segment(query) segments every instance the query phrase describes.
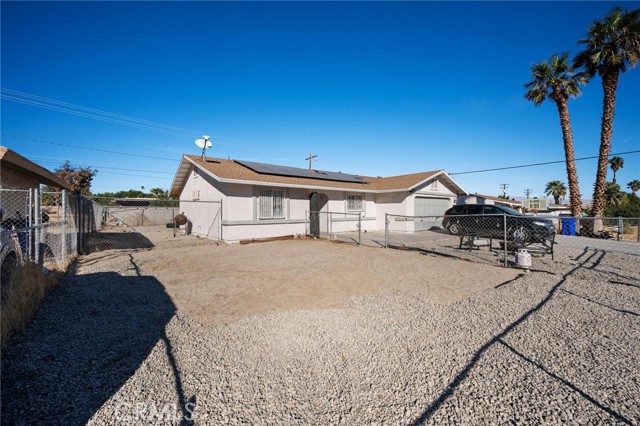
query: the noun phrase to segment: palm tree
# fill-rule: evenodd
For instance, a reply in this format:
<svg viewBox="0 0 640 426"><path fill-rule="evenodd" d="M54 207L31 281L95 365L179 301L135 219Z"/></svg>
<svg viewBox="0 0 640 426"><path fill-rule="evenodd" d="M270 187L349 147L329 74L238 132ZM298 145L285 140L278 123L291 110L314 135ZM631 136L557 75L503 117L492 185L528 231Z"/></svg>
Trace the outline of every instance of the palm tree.
<svg viewBox="0 0 640 426"><path fill-rule="evenodd" d="M164 190L161 188L152 188L150 191L150 192L156 199L165 194L165 190Z"/></svg>
<svg viewBox="0 0 640 426"><path fill-rule="evenodd" d="M632 192L633 195L636 195L636 193L639 189L640 191L640 180L637 180L637 179L628 183L627 186Z"/></svg>
<svg viewBox="0 0 640 426"><path fill-rule="evenodd" d="M547 196L552 195L554 199L554 204L559 204L560 197L564 197L567 193L567 189L564 183L558 180L554 180L547 183L545 190L545 193Z"/></svg>
<svg viewBox="0 0 640 426"><path fill-rule="evenodd" d="M619 169L623 168L624 164L624 160L622 157L614 156L608 162L614 174L612 183L613 182L615 185L616 181L616 174Z"/></svg>
<svg viewBox="0 0 640 426"><path fill-rule="evenodd" d="M605 189L605 199L606 203L614 206L618 207L624 203L626 199L626 193L622 192L619 185L615 183L611 182L607 182Z"/></svg>
<svg viewBox="0 0 640 426"><path fill-rule="evenodd" d="M618 8L614 8L604 19L595 21L589 28L586 37L578 42L585 45L585 49L575 57L575 65L584 68L591 78L598 72L602 80L602 85L604 93L599 156L593 199L592 212L593 216L602 216L605 205L605 193L608 157L610 153L616 95L620 73L625 72L628 66L634 68L640 57L640 9L629 11Z"/></svg>
<svg viewBox="0 0 640 426"><path fill-rule="evenodd" d="M582 208L581 197L579 191L578 178L574 152L572 131L568 107L568 98L580 96L581 92L580 85L587 83L587 77L582 73L575 73L573 67L567 62L568 53L554 54L546 61L535 64L531 67L531 73L533 80L524 86L527 90L524 97L538 106L548 98L555 102L559 115L563 138L567 173L567 178L569 183L570 203L573 216L581 216Z"/></svg>

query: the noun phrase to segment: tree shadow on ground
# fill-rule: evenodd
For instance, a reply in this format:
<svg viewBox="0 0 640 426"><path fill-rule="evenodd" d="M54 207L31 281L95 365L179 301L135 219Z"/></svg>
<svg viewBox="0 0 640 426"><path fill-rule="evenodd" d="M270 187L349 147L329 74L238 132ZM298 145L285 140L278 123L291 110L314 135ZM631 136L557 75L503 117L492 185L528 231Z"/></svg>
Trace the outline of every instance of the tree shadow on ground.
<svg viewBox="0 0 640 426"><path fill-rule="evenodd" d="M159 405L179 402L178 414L186 424L184 406L188 402L195 406L195 395L187 401L173 354L173 349L164 329L174 315L176 308L160 283L153 276L141 276L136 266L137 276L122 276L113 272L98 273L66 277L49 296L20 340L7 349L2 360L1 400L2 404L2 424L85 424L109 398L113 396L136 371L159 342L163 341L175 384L177 396L173 401L161 401Z"/></svg>
<svg viewBox="0 0 640 426"><path fill-rule="evenodd" d="M593 252L579 264L562 276L562 278L555 284L544 298L536 305L530 309L479 348L473 355L471 359L438 396L436 399L431 402L411 425L420 425L426 423L454 393L457 388L462 384L485 353L495 345L505 345L504 338L513 330L525 321L533 314L537 312L548 303L561 288L569 278L572 275L581 268L586 267L586 263L593 262L601 263L603 256L593 261L598 252ZM602 409L618 421L625 424L632 424L632 422L609 407L607 407L590 397L586 399L593 404ZM563 379L559 381L574 390L578 387ZM552 375L556 380L560 379L559 376ZM543 372L549 374L548 370L542 369ZM522 356L518 352L517 356ZM526 357L525 360L530 361Z"/></svg>

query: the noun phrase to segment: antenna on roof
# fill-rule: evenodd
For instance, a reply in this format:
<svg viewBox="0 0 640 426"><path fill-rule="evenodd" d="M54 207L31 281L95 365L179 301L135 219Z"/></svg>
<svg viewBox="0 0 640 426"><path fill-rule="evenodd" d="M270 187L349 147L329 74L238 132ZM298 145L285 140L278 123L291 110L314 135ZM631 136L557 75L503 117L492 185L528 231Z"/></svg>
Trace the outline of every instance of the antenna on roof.
<svg viewBox="0 0 640 426"><path fill-rule="evenodd" d="M309 155L310 156L305 159L309 161L309 170L312 170L312 160L318 156L316 153L316 155L312 155L311 151L309 154Z"/></svg>
<svg viewBox="0 0 640 426"><path fill-rule="evenodd" d="M207 149L212 147L212 142L210 142L210 137L206 135L205 134L202 138L198 139L195 140L195 144L199 147L202 148L202 158L200 158L204 161L205 160L205 156L206 150Z"/></svg>

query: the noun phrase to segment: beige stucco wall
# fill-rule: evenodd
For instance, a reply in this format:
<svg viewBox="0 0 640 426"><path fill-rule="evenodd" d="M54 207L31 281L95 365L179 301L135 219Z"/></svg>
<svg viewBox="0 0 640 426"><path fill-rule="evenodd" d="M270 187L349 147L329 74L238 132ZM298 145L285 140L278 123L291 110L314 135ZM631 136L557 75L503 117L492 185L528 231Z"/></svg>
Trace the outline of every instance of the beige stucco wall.
<svg viewBox="0 0 640 426"><path fill-rule="evenodd" d="M203 236L214 239L219 239L221 232L221 220L224 214L220 206L224 207L224 202L220 203L212 203L204 201L220 201L226 198L219 183L202 173L198 174L191 173L181 193L179 209L181 213L185 214L190 222L190 226L192 234Z"/></svg>
<svg viewBox="0 0 640 426"><path fill-rule="evenodd" d="M23 189L31 189L39 187L39 182L37 178L30 177L11 168L5 167L0 166L0 188Z"/></svg>
<svg viewBox="0 0 640 426"><path fill-rule="evenodd" d="M375 194L376 212L376 228L382 230L385 228L385 214L403 215L407 215L407 198L409 194L408 192L395 192L389 193Z"/></svg>

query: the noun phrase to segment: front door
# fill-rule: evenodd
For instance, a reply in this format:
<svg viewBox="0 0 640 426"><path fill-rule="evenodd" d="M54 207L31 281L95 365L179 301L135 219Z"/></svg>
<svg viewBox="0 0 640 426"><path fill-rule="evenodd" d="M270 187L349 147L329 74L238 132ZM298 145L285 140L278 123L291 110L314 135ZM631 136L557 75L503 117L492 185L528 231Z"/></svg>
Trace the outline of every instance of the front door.
<svg viewBox="0 0 640 426"><path fill-rule="evenodd" d="M310 224L309 231L310 236L316 237L320 237L320 212L325 205L327 201L326 197L317 192L310 193L310 207L309 220Z"/></svg>

